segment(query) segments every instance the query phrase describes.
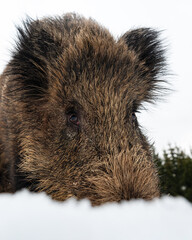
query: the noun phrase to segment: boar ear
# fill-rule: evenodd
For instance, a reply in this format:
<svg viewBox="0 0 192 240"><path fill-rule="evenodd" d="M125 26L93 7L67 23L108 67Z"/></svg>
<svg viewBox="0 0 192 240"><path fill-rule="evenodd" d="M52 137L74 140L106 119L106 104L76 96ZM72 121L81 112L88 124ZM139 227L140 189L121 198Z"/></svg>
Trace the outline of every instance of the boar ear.
<svg viewBox="0 0 192 240"><path fill-rule="evenodd" d="M21 101L27 101L28 98L34 100L38 100L42 98L43 94L48 88L47 76L48 68L48 64L51 58L55 58L59 53L60 49L60 45L56 41L43 21L28 19L24 22L23 27L18 27L18 40L16 44L16 48L13 52L11 61L9 65L9 70L6 74L10 76L15 82L14 86L18 86L14 88L16 96L22 95ZM17 93L16 91L22 92L22 94Z"/></svg>
<svg viewBox="0 0 192 240"><path fill-rule="evenodd" d="M166 71L165 54L165 50L162 46L162 44L159 38L159 32L153 30L149 28L139 28L141 29L136 29L128 32L124 34L121 38L124 42L125 41L128 47L128 51L132 51L135 55L137 60L137 71L139 76L139 80L137 82L138 87L140 86L143 90L138 92L143 92L143 97L141 94L141 100L146 101L152 102L156 99L153 97L163 90L161 86L161 82L165 82L161 78L165 75Z"/></svg>

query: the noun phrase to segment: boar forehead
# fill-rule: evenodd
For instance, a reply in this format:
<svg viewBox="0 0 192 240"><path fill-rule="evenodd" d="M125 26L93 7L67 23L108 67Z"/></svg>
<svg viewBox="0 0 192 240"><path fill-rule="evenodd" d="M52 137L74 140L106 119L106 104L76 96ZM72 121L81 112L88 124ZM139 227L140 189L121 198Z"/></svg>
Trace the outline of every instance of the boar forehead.
<svg viewBox="0 0 192 240"><path fill-rule="evenodd" d="M139 65L137 58L133 52L128 50L127 46L123 43L109 42L105 41L101 42L97 40L91 42L88 38L89 43L78 45L78 42L66 49L56 61L54 67L50 67L50 80L51 78L50 90L53 96L57 96L64 97L64 102L66 98L73 98L79 101L86 98L91 104L91 102L95 105L102 104L111 105L111 101L117 104L131 102L137 99L137 95L135 92L139 91L139 78L140 78L138 69ZM57 91L57 94L53 91Z"/></svg>

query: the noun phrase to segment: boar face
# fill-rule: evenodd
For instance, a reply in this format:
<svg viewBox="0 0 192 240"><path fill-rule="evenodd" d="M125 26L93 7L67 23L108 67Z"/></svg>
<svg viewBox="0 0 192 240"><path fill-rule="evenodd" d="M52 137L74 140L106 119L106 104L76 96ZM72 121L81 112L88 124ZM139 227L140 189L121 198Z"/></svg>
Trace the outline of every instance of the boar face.
<svg viewBox="0 0 192 240"><path fill-rule="evenodd" d="M128 32L117 40L112 37L108 31L92 20L88 20L73 14L68 14L60 18L46 18L42 20L28 21L23 29L19 28L19 40L12 59L1 77L1 144L3 160L8 168L6 178L13 192L25 186L34 191L44 191L57 200L64 200L73 196L78 199L89 198L94 206L109 201L120 201L124 199L138 198L151 199L159 196L158 178L155 166L152 160L151 150L146 138L141 132L136 114L143 102L152 102L156 100L156 94L159 89L159 76L164 70L164 62L163 51L158 40L158 33L150 29L138 29Z"/></svg>

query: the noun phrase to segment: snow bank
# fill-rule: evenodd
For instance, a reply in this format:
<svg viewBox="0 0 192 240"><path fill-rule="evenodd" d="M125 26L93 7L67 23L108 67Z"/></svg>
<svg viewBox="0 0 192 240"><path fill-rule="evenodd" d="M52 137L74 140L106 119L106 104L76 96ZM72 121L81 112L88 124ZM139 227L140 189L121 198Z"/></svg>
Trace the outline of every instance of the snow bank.
<svg viewBox="0 0 192 240"><path fill-rule="evenodd" d="M28 193L26 190L13 195L7 194L0 194L0 240L68 240L72 239L85 240L99 240L103 239L118 240L126 240L130 239L147 240L192 240L192 205L183 198L176 198L166 197L159 200L155 200L151 202L146 202L142 200L135 200L128 202L106 204L100 207L91 207L87 200L79 201L72 199L62 203L55 202L43 193L39 194Z"/></svg>

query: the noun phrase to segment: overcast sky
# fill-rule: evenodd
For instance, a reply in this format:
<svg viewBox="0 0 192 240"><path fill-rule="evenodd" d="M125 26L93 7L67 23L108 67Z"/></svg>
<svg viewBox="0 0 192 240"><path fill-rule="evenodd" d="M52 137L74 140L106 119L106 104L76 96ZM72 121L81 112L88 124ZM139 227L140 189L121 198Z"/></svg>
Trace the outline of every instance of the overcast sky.
<svg viewBox="0 0 192 240"><path fill-rule="evenodd" d="M110 0L89 0L51 0L7 0L1 2L0 13L0 27L1 31L0 38L0 72L2 72L10 57L9 52L12 48L16 34L15 25L20 25L22 20L28 15L33 18L51 15L60 15L69 12L77 12L87 17L91 17L109 29L114 36L119 36L131 28L142 27L150 27L164 31L161 37L165 39L165 43L168 47L168 55L169 69L173 76L167 78L171 85L171 87L174 91L166 97L166 101L161 102L154 106L148 106L148 111L141 112L138 117L146 133L159 151L167 147L168 143L179 146L188 151L192 146L192 65L192 7L192 0L160 0L156 1L152 0L120 0L116 1Z"/></svg>

